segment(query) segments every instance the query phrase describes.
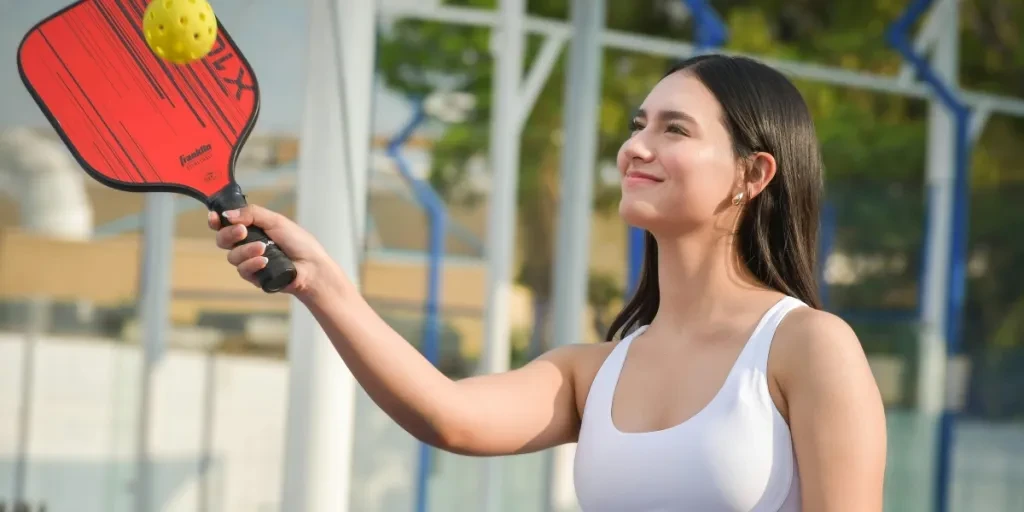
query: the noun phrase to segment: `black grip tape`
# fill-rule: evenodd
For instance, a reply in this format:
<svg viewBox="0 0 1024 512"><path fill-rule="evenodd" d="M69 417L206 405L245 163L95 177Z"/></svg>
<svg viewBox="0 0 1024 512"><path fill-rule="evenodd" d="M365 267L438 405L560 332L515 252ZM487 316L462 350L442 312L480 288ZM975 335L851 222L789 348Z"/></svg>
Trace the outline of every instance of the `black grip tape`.
<svg viewBox="0 0 1024 512"><path fill-rule="evenodd" d="M259 241L267 245L264 254L268 261L265 267L256 273L256 277L263 291L270 293L275 293L285 288L293 282L297 276L296 266L274 241L270 239L262 229L256 226L247 226L247 237L234 246L238 246ZM233 184L224 189L212 198L209 205L210 209L218 214L222 228L232 223L222 214L226 211L239 209L247 205L244 195L238 186Z"/></svg>

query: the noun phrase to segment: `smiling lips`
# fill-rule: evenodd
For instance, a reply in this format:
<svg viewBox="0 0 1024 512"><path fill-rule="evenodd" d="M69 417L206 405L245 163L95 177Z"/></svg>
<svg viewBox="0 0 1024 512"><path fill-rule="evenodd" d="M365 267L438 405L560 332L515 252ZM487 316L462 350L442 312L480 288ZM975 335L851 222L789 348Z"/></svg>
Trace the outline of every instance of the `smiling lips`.
<svg viewBox="0 0 1024 512"><path fill-rule="evenodd" d="M655 175L646 173L640 171L630 170L625 174L625 181L628 183L642 184L644 183L651 184L663 182L664 179Z"/></svg>

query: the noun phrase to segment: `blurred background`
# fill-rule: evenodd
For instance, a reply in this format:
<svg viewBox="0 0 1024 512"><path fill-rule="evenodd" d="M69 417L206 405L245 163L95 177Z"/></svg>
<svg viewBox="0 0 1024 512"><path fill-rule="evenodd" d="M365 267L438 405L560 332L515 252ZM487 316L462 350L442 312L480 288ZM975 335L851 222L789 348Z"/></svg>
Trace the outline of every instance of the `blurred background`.
<svg viewBox="0 0 1024 512"><path fill-rule="evenodd" d="M319 0L212 0L215 11L255 69L263 93L260 118L235 170L248 199L298 219L325 239L379 314L453 378L518 366L558 343L599 342L635 279L637 240L616 215L619 187L614 158L634 109L673 61L698 51L719 50L762 58L796 81L814 114L827 171L827 204L822 216L821 279L826 308L848 320L860 336L887 405L889 440L886 511L1024 512L1024 250L1023 174L1019 154L1024 127L1024 2L1017 0ZM0 510L60 512L342 510L365 511L572 510L570 452L531 454L488 461L423 450L352 384L309 318L285 296L264 294L238 279L206 227L204 206L191 198L135 195L105 188L84 175L34 104L17 75L16 48L33 24L69 3L63 0L0 0Z"/></svg>

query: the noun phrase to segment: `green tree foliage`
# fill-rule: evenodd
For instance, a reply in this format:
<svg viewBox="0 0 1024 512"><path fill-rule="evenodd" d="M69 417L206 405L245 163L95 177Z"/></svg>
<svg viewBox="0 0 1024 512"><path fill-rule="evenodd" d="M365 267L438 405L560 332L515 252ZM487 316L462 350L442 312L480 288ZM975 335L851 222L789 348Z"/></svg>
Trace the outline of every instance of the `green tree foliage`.
<svg viewBox="0 0 1024 512"><path fill-rule="evenodd" d="M927 101L796 79L814 115L827 169L828 199L838 210L834 249L859 260L857 281L833 286L830 291L833 309L911 311L916 307L924 231L925 199L924 177L928 110ZM1024 324L1019 318L1024 306L1023 240L1012 232L1024 219L1019 199L1024 189L1018 146L1024 135L1023 119L993 116L972 154L971 269L965 341L971 351L993 343L1008 347L1024 345ZM885 42L884 31L906 6L906 1L872 0L723 0L712 2L727 24L730 34L727 49L761 57L790 59L894 76L903 61ZM490 30L402 19L383 37L380 48L381 70L388 86L414 95L446 87L472 92L479 102L473 119L447 128L435 147L432 182L451 201L472 200L462 189L469 159L487 154L491 85ZM565 51L531 113L523 135L519 191L521 266L518 278L544 303L548 303L557 212L565 61ZM961 10L961 79L963 87L1024 98L1023 4L1009 0L963 0ZM669 59L608 49L604 53L599 141L600 160L611 162L625 136L630 114L670 63ZM609 29L683 41L691 40L692 27L678 0L608 1ZM528 9L533 16L567 20L568 0L529 0ZM902 328L891 340L865 341L871 350L900 352L908 337ZM618 199L618 188L597 185L597 209L613 211ZM606 309L609 295L622 280L600 276L599 308ZM495 8L494 0L449 0L447 5ZM527 70L542 42L537 35L527 39Z"/></svg>

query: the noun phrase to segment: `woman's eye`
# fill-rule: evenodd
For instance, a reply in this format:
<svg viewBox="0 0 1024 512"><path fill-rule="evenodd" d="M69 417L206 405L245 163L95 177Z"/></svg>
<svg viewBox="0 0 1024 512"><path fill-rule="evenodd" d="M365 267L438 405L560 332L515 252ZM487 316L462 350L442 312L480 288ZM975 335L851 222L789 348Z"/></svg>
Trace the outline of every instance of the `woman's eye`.
<svg viewBox="0 0 1024 512"><path fill-rule="evenodd" d="M687 135L686 130L682 126L675 124L670 124L666 129L668 132L680 135Z"/></svg>
<svg viewBox="0 0 1024 512"><path fill-rule="evenodd" d="M638 120L634 119L629 122L629 128L631 133L635 133L643 129L644 127L642 123Z"/></svg>

